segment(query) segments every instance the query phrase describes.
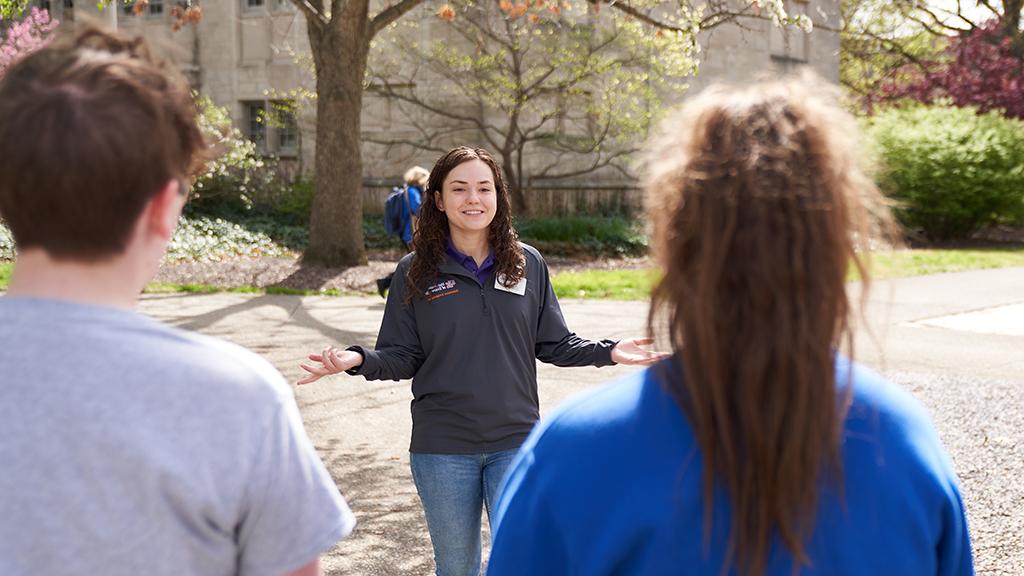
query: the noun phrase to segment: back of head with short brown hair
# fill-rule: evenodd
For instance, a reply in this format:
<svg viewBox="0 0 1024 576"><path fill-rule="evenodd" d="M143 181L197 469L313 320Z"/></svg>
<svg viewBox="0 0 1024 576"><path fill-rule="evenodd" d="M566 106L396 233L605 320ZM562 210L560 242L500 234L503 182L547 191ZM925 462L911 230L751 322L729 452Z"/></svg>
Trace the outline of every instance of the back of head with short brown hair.
<svg viewBox="0 0 1024 576"><path fill-rule="evenodd" d="M88 27L29 56L10 69L0 81L0 214L11 229L19 249L41 248L54 258L92 261L122 253L145 204L171 180L190 178L200 168L204 139L197 125L197 106L187 81L168 64L152 55L146 42Z"/></svg>

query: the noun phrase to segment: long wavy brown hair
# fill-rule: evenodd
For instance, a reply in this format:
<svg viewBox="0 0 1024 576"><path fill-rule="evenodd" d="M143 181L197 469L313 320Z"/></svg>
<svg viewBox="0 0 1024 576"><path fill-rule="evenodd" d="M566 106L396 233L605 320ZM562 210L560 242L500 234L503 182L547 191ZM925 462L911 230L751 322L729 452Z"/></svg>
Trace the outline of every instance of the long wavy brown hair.
<svg viewBox="0 0 1024 576"><path fill-rule="evenodd" d="M733 89L718 87L707 90L666 123L663 135L652 143L646 182L656 255L665 272L654 291L648 328L655 333L658 321L667 321L672 346L685 371L672 384L703 453L704 538L711 533L713 487L717 481L726 488L733 504L730 537L723 573L734 563L742 574L763 575L774 533L800 565L810 562L803 546L814 526L820 482L833 482L842 491L841 432L849 400L849 387L836 387L835 356L841 348L852 357L854 308L845 288L851 264L860 273L866 295L868 276L863 248L874 222L890 229L879 194L859 166L856 122L839 107L825 84L806 78ZM873 220L867 207L880 207L879 218Z"/></svg>
<svg viewBox="0 0 1024 576"><path fill-rule="evenodd" d="M457 147L442 156L435 164L431 172L419 211L419 225L413 237L414 258L407 274L407 289L404 295L405 302L409 304L415 296L423 297L426 285L438 276L440 265L446 257L446 247L450 234L448 216L437 207L435 197L443 195L443 183L448 174L458 165L474 160L480 160L488 166L493 174L496 195L496 212L489 226L489 244L494 253L496 275L504 277L504 285L511 287L517 284L525 274L524 257L517 233L513 226L509 193L500 167L490 153L481 148Z"/></svg>

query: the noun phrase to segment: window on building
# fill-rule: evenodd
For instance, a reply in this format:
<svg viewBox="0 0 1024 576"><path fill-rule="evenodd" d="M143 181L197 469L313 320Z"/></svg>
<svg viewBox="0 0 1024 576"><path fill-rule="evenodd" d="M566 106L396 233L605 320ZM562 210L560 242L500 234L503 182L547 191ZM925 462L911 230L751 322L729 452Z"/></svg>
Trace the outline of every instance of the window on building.
<svg viewBox="0 0 1024 576"><path fill-rule="evenodd" d="M243 10L251 12L254 11L259 11L264 9L266 0L242 0Z"/></svg>
<svg viewBox="0 0 1024 576"><path fill-rule="evenodd" d="M63 12L62 16L64 21L75 21L74 0L63 0Z"/></svg>
<svg viewBox="0 0 1024 576"><path fill-rule="evenodd" d="M275 101L242 101L243 115L242 124L246 137L256 145L259 152L266 154L276 154L282 156L293 156L298 153L301 137L298 126L294 102L289 100Z"/></svg>
<svg viewBox="0 0 1024 576"><path fill-rule="evenodd" d="M781 72L788 73L794 71L808 62L810 35L795 26L780 27L769 23L769 48L771 60ZM787 14L792 17L804 16L808 15L808 3L798 0L785 0L784 5Z"/></svg>
<svg viewBox="0 0 1024 576"><path fill-rule="evenodd" d="M266 107L264 101L248 101L242 103L244 115L244 124L246 136L249 140L256 144L261 151L265 151L267 127L266 122Z"/></svg>
<svg viewBox="0 0 1024 576"><path fill-rule="evenodd" d="M164 0L149 0L148 9L148 14L152 16L158 16L164 14Z"/></svg>
<svg viewBox="0 0 1024 576"><path fill-rule="evenodd" d="M275 11L291 11L295 9L294 3L290 0L273 0L273 7Z"/></svg>
<svg viewBox="0 0 1024 576"><path fill-rule="evenodd" d="M299 134L295 112L294 103L287 101L282 101L273 103L274 113L274 125L273 127L277 134L277 147L279 153L293 153L298 150Z"/></svg>
<svg viewBox="0 0 1024 576"><path fill-rule="evenodd" d="M40 9L48 12L52 12L51 0L38 0L37 5Z"/></svg>

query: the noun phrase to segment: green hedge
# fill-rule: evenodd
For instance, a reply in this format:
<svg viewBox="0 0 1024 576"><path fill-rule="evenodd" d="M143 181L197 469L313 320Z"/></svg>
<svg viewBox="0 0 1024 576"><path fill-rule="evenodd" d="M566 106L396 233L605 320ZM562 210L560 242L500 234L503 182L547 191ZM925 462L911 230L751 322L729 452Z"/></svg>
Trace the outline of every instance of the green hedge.
<svg viewBox="0 0 1024 576"><path fill-rule="evenodd" d="M1024 122L1005 118L996 113L978 114L973 109L936 106L916 106L884 110L867 121L866 130L872 141L881 164L879 183L883 191L897 202L894 213L903 225L919 232L932 241L960 240L991 224L1020 222L1024 213Z"/></svg>
<svg viewBox="0 0 1024 576"><path fill-rule="evenodd" d="M647 237L641 221L620 217L567 216L563 217L533 218L516 218L515 226L522 241L536 247L542 254L549 255L577 257L607 257L642 256L646 254L648 249Z"/></svg>

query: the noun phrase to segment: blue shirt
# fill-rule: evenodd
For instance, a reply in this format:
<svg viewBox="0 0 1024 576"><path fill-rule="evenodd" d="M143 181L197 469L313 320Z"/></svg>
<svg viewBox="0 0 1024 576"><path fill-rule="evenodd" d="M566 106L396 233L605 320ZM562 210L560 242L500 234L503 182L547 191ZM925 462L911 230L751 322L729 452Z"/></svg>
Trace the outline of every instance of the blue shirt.
<svg viewBox="0 0 1024 576"><path fill-rule="evenodd" d="M417 215L422 201L422 190L417 186L411 185L407 187L408 201L408 205L402 202L402 214L404 225L402 235L402 239L407 245L411 244L413 236L412 223L412 215Z"/></svg>
<svg viewBox="0 0 1024 576"><path fill-rule="evenodd" d="M481 286L486 285L489 274L495 263L493 252L492 250L482 263L478 266L474 258L460 252L449 239L446 246L446 250L449 255L453 257L456 262L475 275Z"/></svg>
<svg viewBox="0 0 1024 576"><path fill-rule="evenodd" d="M728 496L719 488L714 494L712 534L705 549L701 454L693 432L678 405L660 380L672 370L661 364L570 401L532 432L514 463L496 509L494 542L487 575L688 574L718 576L725 557L731 510ZM842 451L845 499L831 486L820 490L815 528L805 546L812 564L798 573L808 575L971 575L973 571L969 533L957 482L948 457L924 409L907 392L865 369L854 365L852 402L844 427ZM778 540L772 545L765 575L791 576L793 559ZM837 364L837 383L846 383L851 364L841 359Z"/></svg>

